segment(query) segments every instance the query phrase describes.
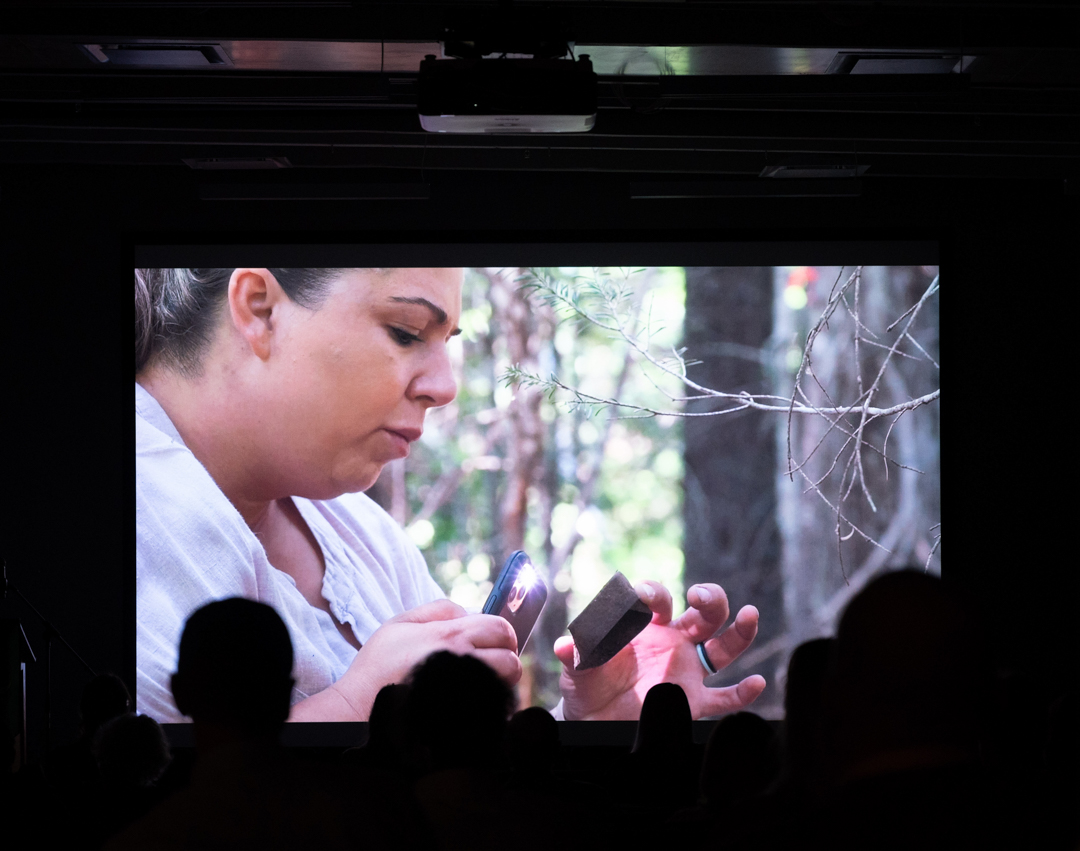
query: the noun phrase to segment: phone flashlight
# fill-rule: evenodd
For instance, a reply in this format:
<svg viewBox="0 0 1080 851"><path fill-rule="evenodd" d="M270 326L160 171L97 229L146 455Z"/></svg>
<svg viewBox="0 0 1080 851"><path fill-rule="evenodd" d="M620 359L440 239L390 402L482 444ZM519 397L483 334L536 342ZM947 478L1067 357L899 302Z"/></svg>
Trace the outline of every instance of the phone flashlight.
<svg viewBox="0 0 1080 851"><path fill-rule="evenodd" d="M483 613L499 615L508 621L514 629L517 636L518 652L522 652L546 603L548 591L545 583L527 555L522 551L516 551L507 559L483 608Z"/></svg>

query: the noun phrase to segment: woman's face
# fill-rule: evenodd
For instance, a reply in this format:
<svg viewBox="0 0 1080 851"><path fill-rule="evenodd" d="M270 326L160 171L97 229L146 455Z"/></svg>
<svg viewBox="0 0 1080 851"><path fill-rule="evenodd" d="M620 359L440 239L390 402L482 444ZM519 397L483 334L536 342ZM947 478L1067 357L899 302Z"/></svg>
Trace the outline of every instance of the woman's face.
<svg viewBox="0 0 1080 851"><path fill-rule="evenodd" d="M387 462L408 456L410 444L420 437L427 409L448 404L457 394L448 351L448 340L458 332L463 270L446 268L379 270L348 270L335 282L323 305L313 312L290 302L278 312L273 348L265 366L273 365L264 404L269 415L265 422L268 452L266 477L277 479L276 488L292 495L323 499L370 488Z"/></svg>

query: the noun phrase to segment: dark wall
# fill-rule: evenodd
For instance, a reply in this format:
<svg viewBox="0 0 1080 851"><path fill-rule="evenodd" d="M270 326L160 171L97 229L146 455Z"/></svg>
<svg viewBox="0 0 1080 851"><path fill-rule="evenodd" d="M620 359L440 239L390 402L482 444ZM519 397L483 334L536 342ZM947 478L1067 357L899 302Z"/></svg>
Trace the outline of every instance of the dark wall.
<svg viewBox="0 0 1080 851"><path fill-rule="evenodd" d="M1074 428L1068 415L1077 201L1057 184L1000 181L868 182L861 198L628 200L625 182L614 176L544 176L536 180L505 173L436 173L429 201L361 202L199 202L192 172L182 168L6 166L0 174L0 210L4 249L5 549L9 577L92 668L130 674L134 656L125 625L125 596L131 593L130 461L125 443L130 425L130 239L142 232L196 238L216 233L278 233L287 240L331 230L364 238L381 231L444 231L468 239L481 232L663 236L695 231L695 236L779 238L940 237L943 241L942 350L943 524L949 551L948 575L967 582L993 614L1001 658L1055 680L1076 669L1071 610L1073 569L1066 513ZM89 675L67 650L54 641L52 653L53 744L74 736L78 695ZM31 746L44 747L44 630L35 616L9 595L2 614L22 617L40 663L29 666Z"/></svg>

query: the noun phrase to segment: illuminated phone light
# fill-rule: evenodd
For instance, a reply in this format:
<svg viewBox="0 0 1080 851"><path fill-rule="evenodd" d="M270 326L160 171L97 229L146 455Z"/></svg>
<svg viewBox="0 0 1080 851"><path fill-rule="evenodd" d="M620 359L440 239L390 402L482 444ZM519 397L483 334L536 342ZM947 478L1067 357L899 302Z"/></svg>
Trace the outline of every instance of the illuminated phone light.
<svg viewBox="0 0 1080 851"><path fill-rule="evenodd" d="M531 587L537 584L541 581L538 573L532 564L527 562L521 569L517 581L524 585Z"/></svg>
<svg viewBox="0 0 1080 851"><path fill-rule="evenodd" d="M532 589L542 582L532 563L526 562L517 573L506 605L511 613L516 613Z"/></svg>

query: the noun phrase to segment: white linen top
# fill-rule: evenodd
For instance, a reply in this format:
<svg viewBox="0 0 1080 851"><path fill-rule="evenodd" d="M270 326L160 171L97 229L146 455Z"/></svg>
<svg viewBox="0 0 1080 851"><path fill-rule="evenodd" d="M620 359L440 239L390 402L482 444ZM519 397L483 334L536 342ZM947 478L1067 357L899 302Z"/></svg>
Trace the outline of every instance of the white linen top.
<svg viewBox="0 0 1080 851"><path fill-rule="evenodd" d="M273 567L253 532L185 444L159 403L142 387L136 383L136 702L138 711L164 723L189 721L177 710L170 689L182 628L189 614L212 600L240 596L272 605L287 625L294 649L293 704L324 689L342 676L357 652L339 632L330 615L306 602L291 576ZM389 617L445 596L428 571L424 558L398 524L371 499L359 492L324 501L292 498L322 549L325 565L322 593L337 620L350 626L361 644Z"/></svg>

